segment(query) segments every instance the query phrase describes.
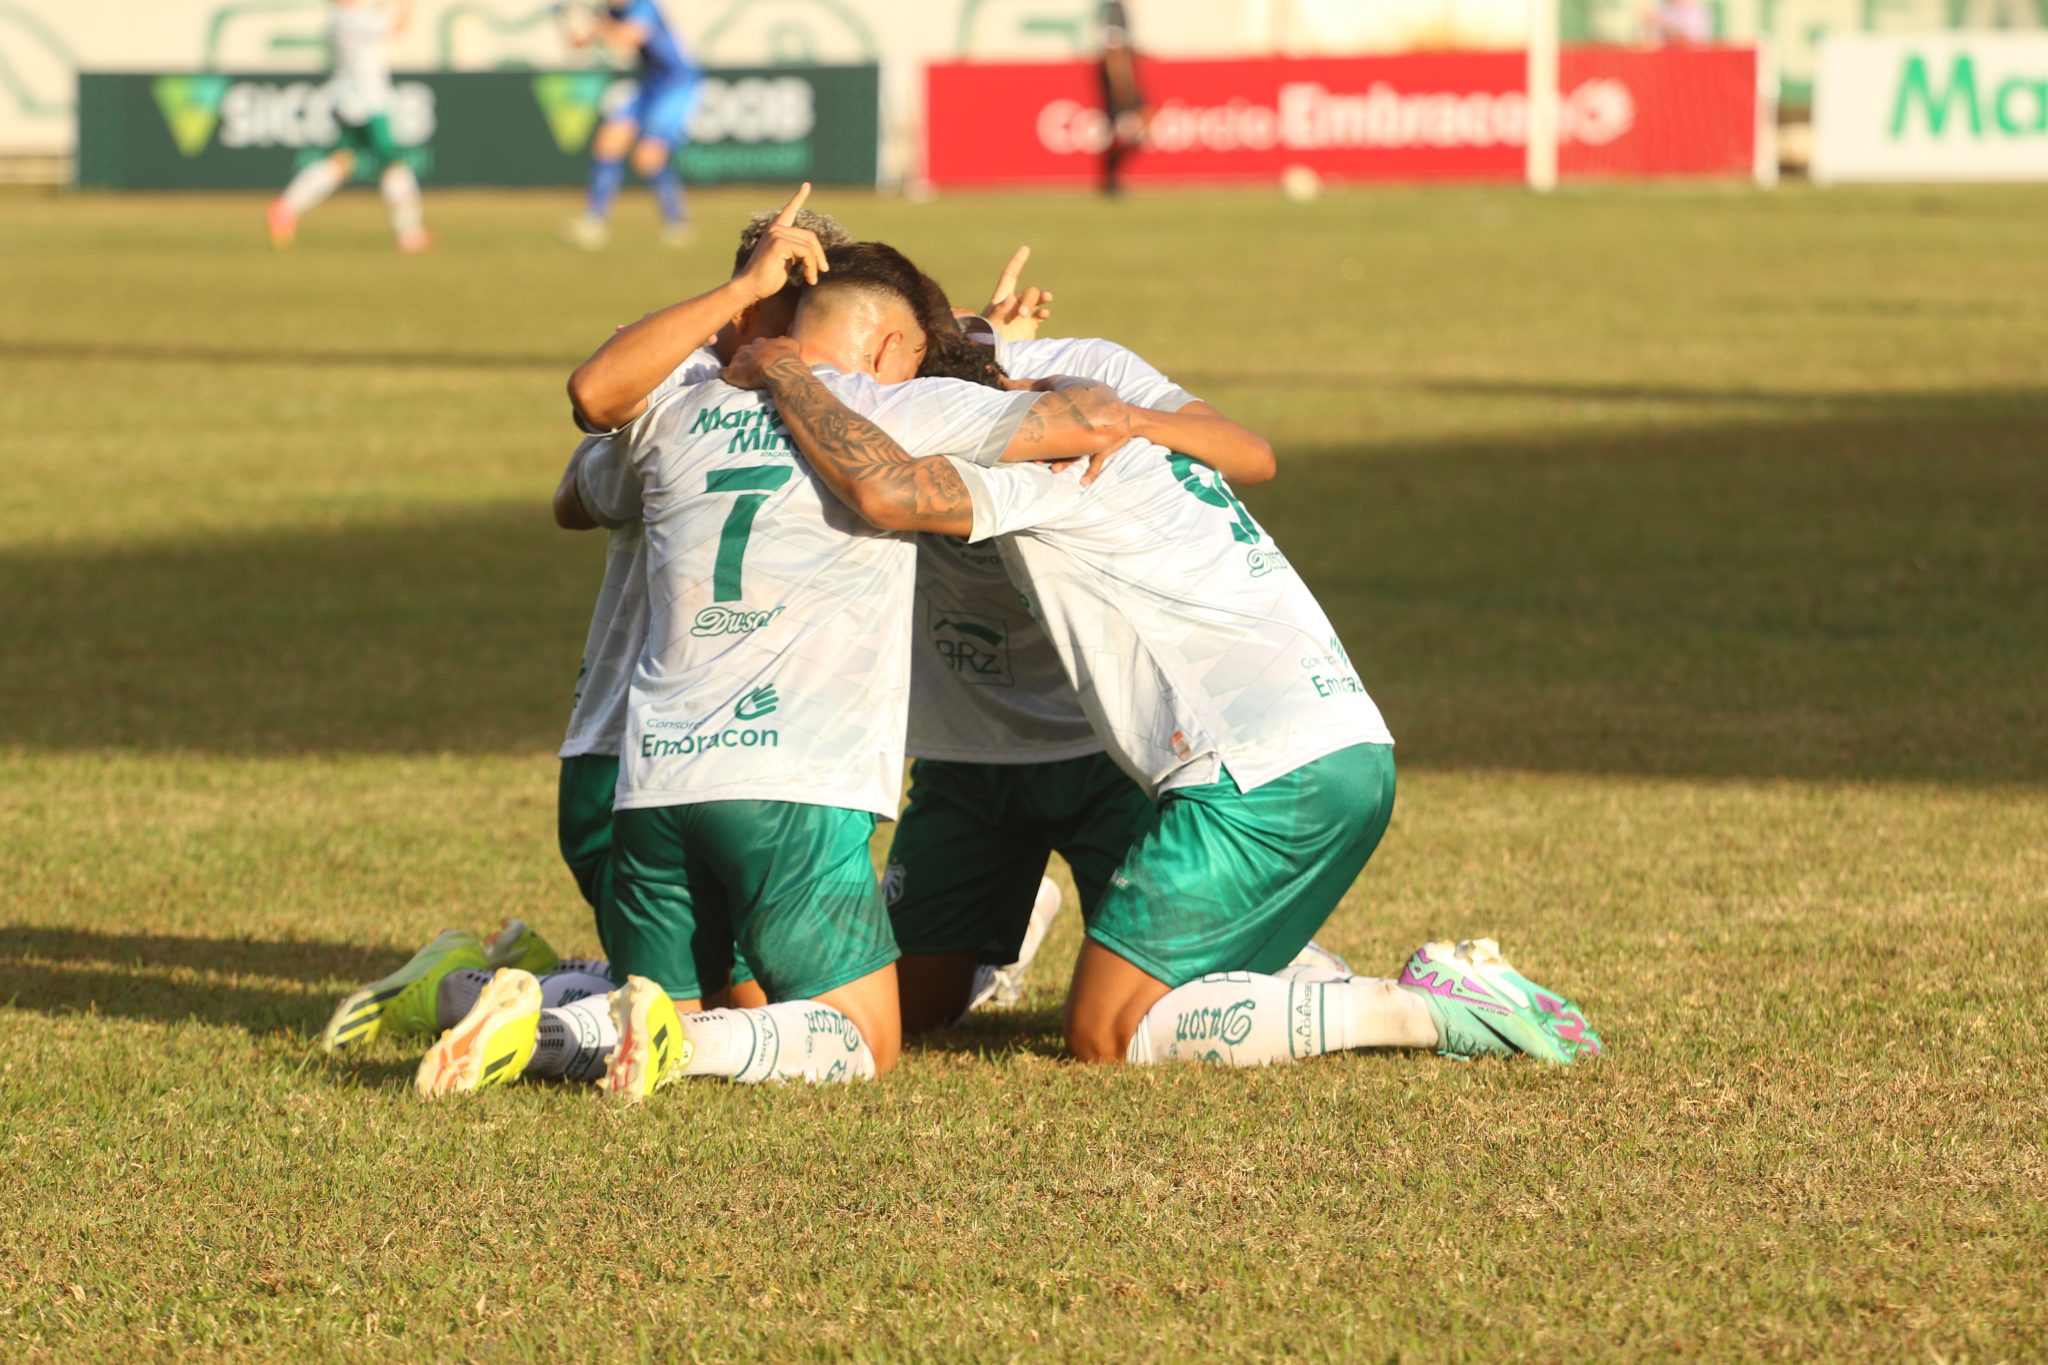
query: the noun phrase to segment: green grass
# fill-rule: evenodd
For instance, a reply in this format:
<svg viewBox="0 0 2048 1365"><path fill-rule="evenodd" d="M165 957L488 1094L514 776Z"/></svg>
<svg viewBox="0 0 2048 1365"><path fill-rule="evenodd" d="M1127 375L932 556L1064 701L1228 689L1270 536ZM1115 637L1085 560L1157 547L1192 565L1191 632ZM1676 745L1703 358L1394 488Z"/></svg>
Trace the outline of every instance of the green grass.
<svg viewBox="0 0 2048 1365"><path fill-rule="evenodd" d="M584 258L548 244L568 198L438 195L428 205L443 248L420 261L392 258L370 196L315 214L294 254L264 252L256 200L12 196L0 201L0 413L8 491L0 510L0 1354L21 1356L750 1356L1857 1357L1998 1361L2048 1353L2048 1003L2048 587L2047 192L1742 192L1382 192L1290 206L1259 197L898 201L835 193L820 205L904 246L966 298L1026 239L1067 332L1114 335L1275 439L1284 474L1247 498L1327 604L1401 741L1402 801L1383 849L1322 936L1359 965L1387 971L1426 936L1496 933L1526 970L1586 1004L1612 1055L1574 1072L1361 1054L1263 1073L1085 1070L1060 1060L1055 1008L1077 927L1059 926L1022 1012L940 1036L875 1087L767 1090L697 1084L624 1114L577 1090L526 1086L431 1109L413 1101L403 1045L330 1064L309 1045L333 1000L440 928L526 915L566 947L591 947L587 917L552 849L554 749L600 564L597 544L552 530L546 499L570 443L560 382L607 329L715 277L726 222L767 195L701 194L702 245L658 254L632 203L614 253Z"/></svg>

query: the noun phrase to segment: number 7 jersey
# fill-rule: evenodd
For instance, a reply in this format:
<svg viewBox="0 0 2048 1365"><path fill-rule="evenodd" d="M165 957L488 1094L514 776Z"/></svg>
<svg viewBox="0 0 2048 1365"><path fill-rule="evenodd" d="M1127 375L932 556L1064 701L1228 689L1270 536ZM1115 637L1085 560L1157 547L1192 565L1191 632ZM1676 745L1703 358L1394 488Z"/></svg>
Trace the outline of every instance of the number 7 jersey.
<svg viewBox="0 0 2048 1365"><path fill-rule="evenodd" d="M713 380L660 401L608 455L620 468L579 471L579 492L602 500L615 488L620 505L588 508L601 521L637 513L645 519L649 630L629 691L616 809L749 799L863 809L893 820L899 807L908 698L915 548L910 536L876 531L842 505L802 460L768 396ZM952 454L981 459L1000 452L1038 395L1005 393L954 380L922 380L883 389L867 377L820 369L816 375L847 407L868 417L912 454Z"/></svg>

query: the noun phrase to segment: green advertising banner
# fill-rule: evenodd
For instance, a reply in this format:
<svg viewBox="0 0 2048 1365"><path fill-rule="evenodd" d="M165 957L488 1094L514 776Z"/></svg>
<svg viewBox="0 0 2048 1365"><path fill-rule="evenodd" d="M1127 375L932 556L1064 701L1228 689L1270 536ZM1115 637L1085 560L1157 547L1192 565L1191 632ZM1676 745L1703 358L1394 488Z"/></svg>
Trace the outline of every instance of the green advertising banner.
<svg viewBox="0 0 2048 1365"><path fill-rule="evenodd" d="M324 78L206 72L157 74L82 73L79 78L77 183L82 187L128 189L266 189L281 185L297 167L333 145L338 135ZM630 99L634 82L613 72L588 70L396 73L389 119L394 138L423 180L440 187L579 185L588 173L588 143L605 113ZM878 171L880 68L870 65L708 70L678 165L689 183L763 182L873 185Z"/></svg>

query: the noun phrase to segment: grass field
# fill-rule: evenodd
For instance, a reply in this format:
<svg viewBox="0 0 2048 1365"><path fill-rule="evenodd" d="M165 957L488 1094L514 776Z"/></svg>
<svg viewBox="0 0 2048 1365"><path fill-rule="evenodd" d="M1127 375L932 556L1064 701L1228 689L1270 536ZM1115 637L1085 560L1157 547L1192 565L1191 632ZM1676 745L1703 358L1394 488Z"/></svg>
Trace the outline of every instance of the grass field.
<svg viewBox="0 0 2048 1365"><path fill-rule="evenodd" d="M873 1087L765 1090L697 1084L622 1113L585 1091L527 1086L429 1108L407 1090L415 1053L394 1042L332 1064L310 1042L335 998L440 928L525 915L567 948L595 945L552 841L554 758L601 548L551 528L546 500L570 443L561 381L611 326L714 280L732 219L765 195L701 194L702 245L664 254L631 201L613 253L585 258L549 244L567 197L434 196L435 254L391 257L373 196L323 209L286 257L262 249L257 200L0 197L0 625L0 1356L20 1357L1253 1356L1450 1359L1788 1356L2003 1361L2048 1355L2048 394L2048 192L1389 192L1290 205L1259 197L898 200L829 193L817 205L906 248L965 297L1023 240L1060 298L1055 331L1116 336L1275 440L1283 476L1247 498L1330 609L1401 743L1402 799L1384 848L1321 937L1363 967L1389 971L1425 937L1495 933L1529 973L1584 1002L1611 1055L1574 1071L1359 1054L1269 1072L1085 1070L1060 1059L1055 1008L1078 930L1060 925L1023 1011L938 1036Z"/></svg>

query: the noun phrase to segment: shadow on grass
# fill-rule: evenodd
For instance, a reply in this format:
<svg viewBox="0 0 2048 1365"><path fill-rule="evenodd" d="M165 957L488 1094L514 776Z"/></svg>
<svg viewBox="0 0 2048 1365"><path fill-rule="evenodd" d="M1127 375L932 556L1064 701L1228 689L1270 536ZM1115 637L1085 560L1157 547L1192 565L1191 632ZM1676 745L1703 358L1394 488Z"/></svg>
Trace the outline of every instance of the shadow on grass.
<svg viewBox="0 0 2048 1365"><path fill-rule="evenodd" d="M954 1025L905 1036L905 1051L956 1054L997 1062L1022 1055L1055 1060L1072 1060L1065 1046L1058 1006L1034 1009L1017 1009L975 1013Z"/></svg>
<svg viewBox="0 0 2048 1365"><path fill-rule="evenodd" d="M284 1029L309 1037L323 1026L335 1002L332 983L370 981L403 963L403 953L335 942L301 940L217 939L153 933L112 933L58 926L0 926L0 999L14 1008L53 1013L82 1013L165 1022L196 1021L242 1028L253 1033Z"/></svg>
<svg viewBox="0 0 2048 1365"><path fill-rule="evenodd" d="M1391 446L1360 439L1283 452L1284 476L1246 497L1326 606L1401 742L1403 765L1656 775L2027 782L2048 781L2048 630L2048 469L2042 452L2048 404L1998 393L1903 395L1872 417L1809 416L1575 438ZM115 748L242 754L547 752L559 738L602 557L598 539L554 531L538 496L532 506L489 505L441 522L390 522L117 550L0 554L0 615L11 627L0 669L0 744L61 751Z"/></svg>

